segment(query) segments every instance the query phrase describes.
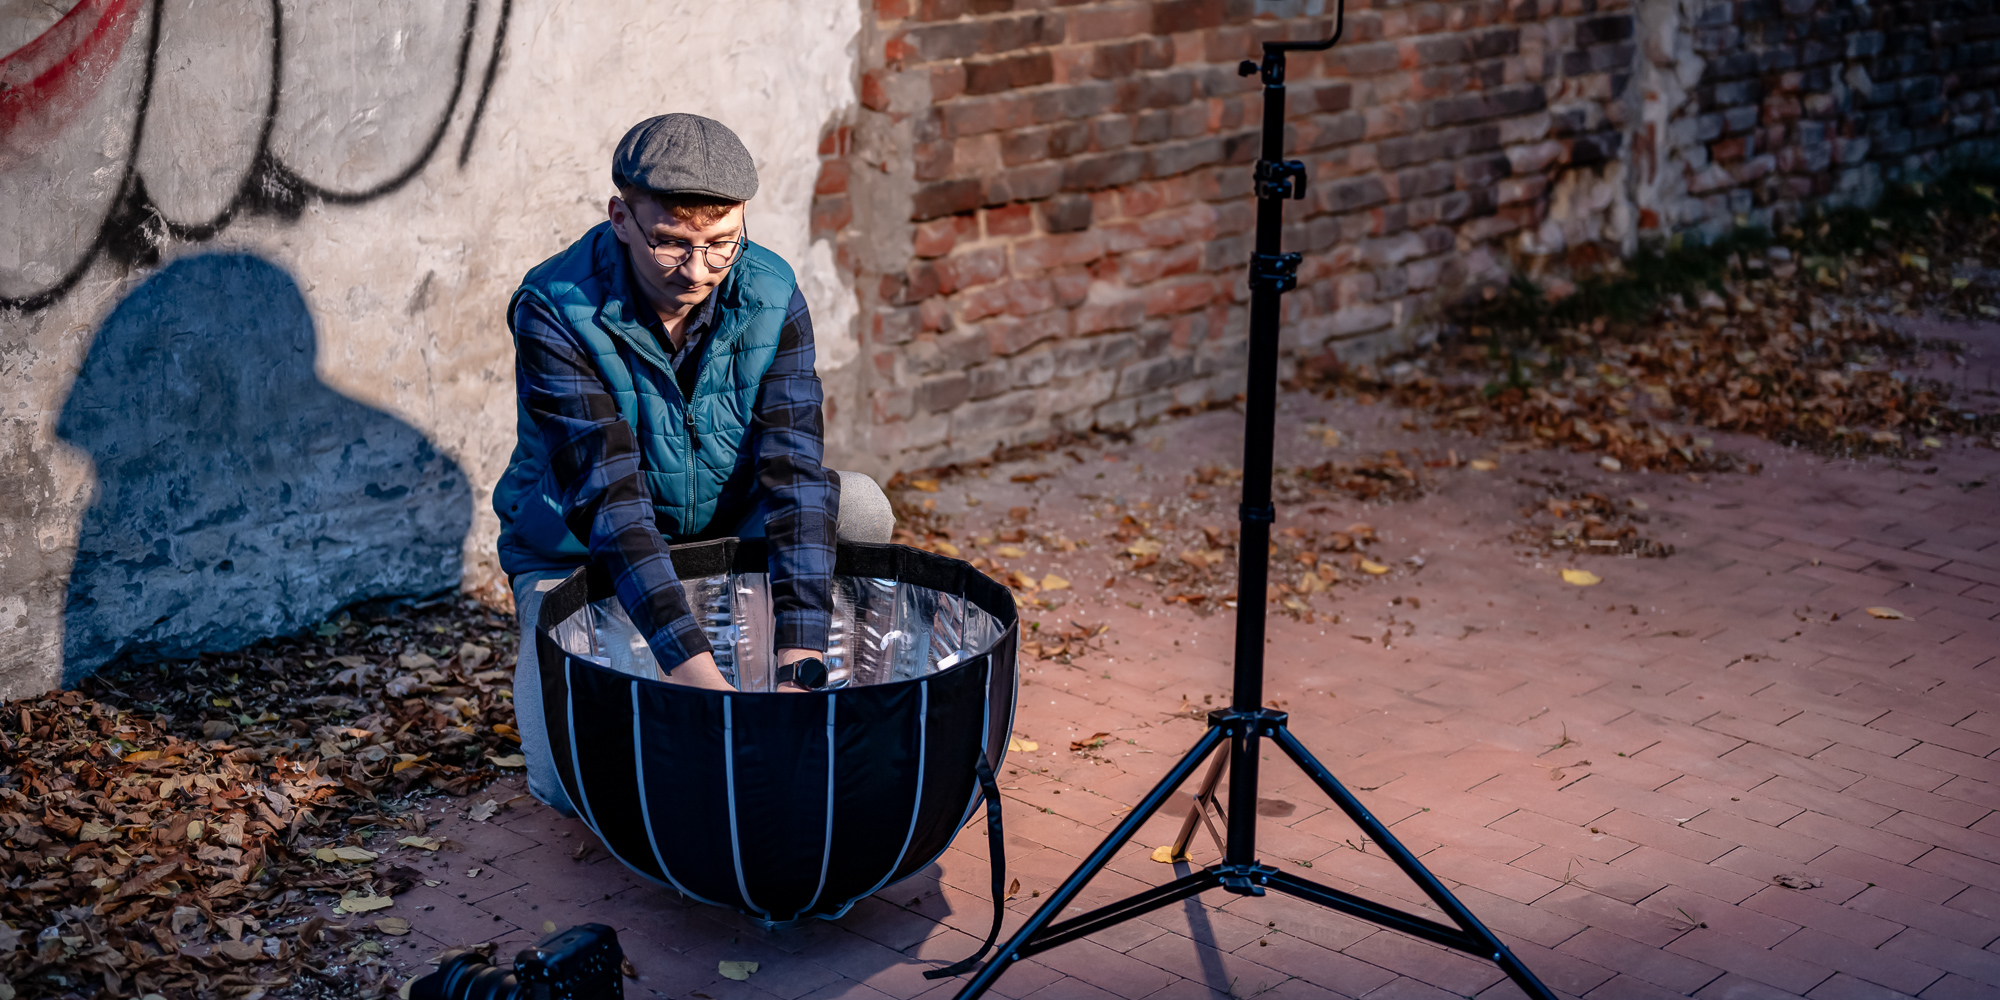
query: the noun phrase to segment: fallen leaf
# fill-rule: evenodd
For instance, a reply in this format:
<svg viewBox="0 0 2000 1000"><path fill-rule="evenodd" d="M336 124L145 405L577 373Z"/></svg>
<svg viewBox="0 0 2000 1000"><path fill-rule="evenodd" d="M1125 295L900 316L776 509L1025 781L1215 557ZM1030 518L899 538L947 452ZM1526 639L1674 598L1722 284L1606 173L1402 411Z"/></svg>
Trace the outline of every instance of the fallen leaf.
<svg viewBox="0 0 2000 1000"><path fill-rule="evenodd" d="M939 484L937 480L933 479L918 479L909 481L908 486L921 492L931 493L935 493L939 491Z"/></svg>
<svg viewBox="0 0 2000 1000"><path fill-rule="evenodd" d="M1164 549L1162 543L1153 539L1142 538L1127 546L1125 550L1127 554L1138 557L1157 555Z"/></svg>
<svg viewBox="0 0 2000 1000"><path fill-rule="evenodd" d="M1602 582L1602 578L1590 571L1570 568L1566 568L1561 571L1561 576L1564 581L1575 586L1593 586Z"/></svg>
<svg viewBox="0 0 2000 1000"><path fill-rule="evenodd" d="M1599 458L1597 464L1606 471L1615 472L1622 471L1623 466L1619 459L1612 456L1606 455Z"/></svg>
<svg viewBox="0 0 2000 1000"><path fill-rule="evenodd" d="M1051 573L1046 575L1040 582L1040 588L1045 591L1065 590L1071 588L1071 581Z"/></svg>
<svg viewBox="0 0 2000 1000"><path fill-rule="evenodd" d="M552 921L544 920L542 928L544 934L554 933L557 929L557 925Z"/></svg>
<svg viewBox="0 0 2000 1000"><path fill-rule="evenodd" d="M930 544L933 550L943 555L954 558L961 556L961 550L951 542L939 539L933 539Z"/></svg>
<svg viewBox="0 0 2000 1000"><path fill-rule="evenodd" d="M488 799L473 806L468 813L468 818L478 822L484 822L492 818L499 810L499 804L494 800Z"/></svg>
<svg viewBox="0 0 2000 1000"><path fill-rule="evenodd" d="M526 760L524 754L506 754L502 755L489 753L488 758L495 766L506 768L518 768L525 767Z"/></svg>
<svg viewBox="0 0 2000 1000"><path fill-rule="evenodd" d="M759 963L751 961L735 961L726 960L718 962L718 973L725 978L737 981L746 981L753 974L759 970Z"/></svg>
<svg viewBox="0 0 2000 1000"><path fill-rule="evenodd" d="M1772 880L1775 884L1794 889L1801 890L1824 887L1823 879L1800 873L1785 873L1774 876Z"/></svg>
<svg viewBox="0 0 2000 1000"><path fill-rule="evenodd" d="M1188 856L1184 853L1176 856L1172 845L1165 845L1155 849L1152 853L1152 860L1161 863L1171 863L1188 860Z"/></svg>
<svg viewBox="0 0 2000 1000"><path fill-rule="evenodd" d="M1039 589L1039 584L1035 579L1019 571L1015 571L1012 575L1013 583L1015 588L1032 592Z"/></svg>
<svg viewBox="0 0 2000 1000"><path fill-rule="evenodd" d="M467 870L466 875L467 878L477 878L484 869L476 867Z"/></svg>
<svg viewBox="0 0 2000 1000"><path fill-rule="evenodd" d="M1498 464L1493 461L1485 459L1476 459L1468 462L1468 467L1475 471L1487 472L1494 471L1498 468Z"/></svg>
<svg viewBox="0 0 2000 1000"><path fill-rule="evenodd" d="M407 919L400 917L386 917L377 920L374 925L378 931L393 936L405 936L411 932L411 925Z"/></svg>
<svg viewBox="0 0 2000 1000"><path fill-rule="evenodd" d="M404 845L428 851L437 851L442 845L442 841L434 838L413 835L401 838L398 843Z"/></svg>
<svg viewBox="0 0 2000 1000"><path fill-rule="evenodd" d="M995 549L995 554L1001 557L1008 558L1020 558L1027 555L1026 551L1018 546L1010 545L1002 545Z"/></svg>
<svg viewBox="0 0 2000 1000"><path fill-rule="evenodd" d="M1866 607L1867 613L1873 617L1880 619L1911 620L1909 616L1893 608L1878 606Z"/></svg>
<svg viewBox="0 0 2000 1000"><path fill-rule="evenodd" d="M1035 741L1016 738L1010 738L1008 748L1010 752L1032 752L1039 749L1039 744Z"/></svg>
<svg viewBox="0 0 2000 1000"><path fill-rule="evenodd" d="M393 905L394 900L391 896L365 895L350 893L343 896L336 908L339 913L359 913L387 908Z"/></svg>
<svg viewBox="0 0 2000 1000"><path fill-rule="evenodd" d="M371 862L378 858L377 854L362 848L349 846L339 846L328 848L320 848L314 851L314 857L323 862L330 863L338 862L357 863Z"/></svg>
<svg viewBox="0 0 2000 1000"><path fill-rule="evenodd" d="M1390 572L1390 567L1367 559L1362 559L1359 564L1360 569L1372 575L1382 575Z"/></svg>
<svg viewBox="0 0 2000 1000"><path fill-rule="evenodd" d="M1075 752L1079 752L1103 747L1108 741L1110 734L1105 732L1098 732L1084 739L1072 741L1069 748Z"/></svg>
<svg viewBox="0 0 2000 1000"><path fill-rule="evenodd" d="M234 961L242 962L264 957L264 953L260 944L237 940L226 940L215 946L215 951Z"/></svg>

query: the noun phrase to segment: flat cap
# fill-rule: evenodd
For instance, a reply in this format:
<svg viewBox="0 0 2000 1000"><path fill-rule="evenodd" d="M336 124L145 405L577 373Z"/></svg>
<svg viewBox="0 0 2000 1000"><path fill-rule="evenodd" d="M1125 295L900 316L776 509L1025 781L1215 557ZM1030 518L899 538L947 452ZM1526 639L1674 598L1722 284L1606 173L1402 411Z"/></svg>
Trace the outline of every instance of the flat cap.
<svg viewBox="0 0 2000 1000"><path fill-rule="evenodd" d="M753 159L736 134L718 121L692 114L676 113L652 117L632 127L619 143L613 161L613 178L615 186L634 186L665 194L703 195L727 201L750 201L760 186Z"/></svg>

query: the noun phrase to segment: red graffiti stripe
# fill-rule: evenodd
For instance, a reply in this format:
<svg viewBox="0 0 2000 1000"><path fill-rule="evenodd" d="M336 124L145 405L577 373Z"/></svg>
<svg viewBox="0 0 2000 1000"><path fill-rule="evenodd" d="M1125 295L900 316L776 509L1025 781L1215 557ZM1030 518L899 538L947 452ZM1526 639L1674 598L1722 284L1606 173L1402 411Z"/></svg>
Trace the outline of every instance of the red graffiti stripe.
<svg viewBox="0 0 2000 1000"><path fill-rule="evenodd" d="M141 7L139 0L82 0L46 32L0 60L0 151L27 152L67 126L73 115L96 96L110 70L119 59Z"/></svg>

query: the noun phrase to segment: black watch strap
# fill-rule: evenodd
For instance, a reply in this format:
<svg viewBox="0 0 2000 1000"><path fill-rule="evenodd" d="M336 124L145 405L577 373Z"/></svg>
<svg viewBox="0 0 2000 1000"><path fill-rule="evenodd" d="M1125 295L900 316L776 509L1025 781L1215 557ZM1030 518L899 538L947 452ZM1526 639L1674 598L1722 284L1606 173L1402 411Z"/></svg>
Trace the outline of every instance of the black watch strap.
<svg viewBox="0 0 2000 1000"><path fill-rule="evenodd" d="M778 683L795 683L804 688L811 690L816 690L824 686L828 680L829 670L824 660L818 657L809 657L787 664L778 665L776 678Z"/></svg>

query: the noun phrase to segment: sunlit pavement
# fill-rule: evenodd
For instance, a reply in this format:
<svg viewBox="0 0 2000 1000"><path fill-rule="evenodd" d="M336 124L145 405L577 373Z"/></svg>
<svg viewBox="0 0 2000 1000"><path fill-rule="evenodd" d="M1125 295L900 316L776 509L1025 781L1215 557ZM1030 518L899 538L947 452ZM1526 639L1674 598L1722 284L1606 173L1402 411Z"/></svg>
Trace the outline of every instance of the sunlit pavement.
<svg viewBox="0 0 2000 1000"><path fill-rule="evenodd" d="M1391 448L1460 465L1422 469L1426 496L1382 505L1336 496L1280 507L1278 527L1326 532L1368 522L1385 575L1344 572L1345 583L1272 609L1267 692L1306 744L1556 991L1582 997L1975 997L2000 991L2000 695L2000 453L1954 441L1927 459L1840 461L1719 434L1717 444L1763 466L1758 474L1607 473L1582 454L1505 452L1494 443L1404 428L1404 411L1289 394L1279 424L1280 466L1355 460ZM1107 539L1125 513L1150 522L1163 502L1185 501L1197 466L1241 465L1241 415L1225 409L942 481L934 498L956 545L1040 580L1053 572L1071 583L1025 615L1050 633L1106 630L1071 663L1027 657L1015 733L1023 742L1002 774L1016 927L1200 733L1199 714L1227 699L1233 611L1203 612L1138 579L1123 543ZM505 957L552 927L593 920L614 926L638 974L629 995L704 998L950 996L963 981L928 982L920 973L969 953L991 918L984 837L976 823L934 867L865 901L845 918L777 932L651 886L607 859L584 828L532 802L516 779L473 797L430 804L447 849L411 860L441 884L398 896L395 910L417 926L392 954L412 972L443 948L494 940ZM1493 966L1291 900L1213 894L1018 963L994 990L1007 998L1387 997L1515 995ZM1271 754L1259 805L1262 858L1331 884L1415 908L1419 894L1290 764ZM1676 549L1668 558L1544 555L1509 540L1556 475L1645 513L1644 535ZM1174 875L1150 855L1176 831L1185 800L1151 823L1084 896L1088 907ZM1179 518L1184 525L1234 526L1230 494ZM992 534L1022 529L1020 556L998 557ZM484 824L463 815L486 797L511 806ZM759 963L745 982L721 977L721 960ZM1577 587L1558 572L1586 568L1602 582ZM1196 839L1195 865L1218 857L1211 841Z"/></svg>

